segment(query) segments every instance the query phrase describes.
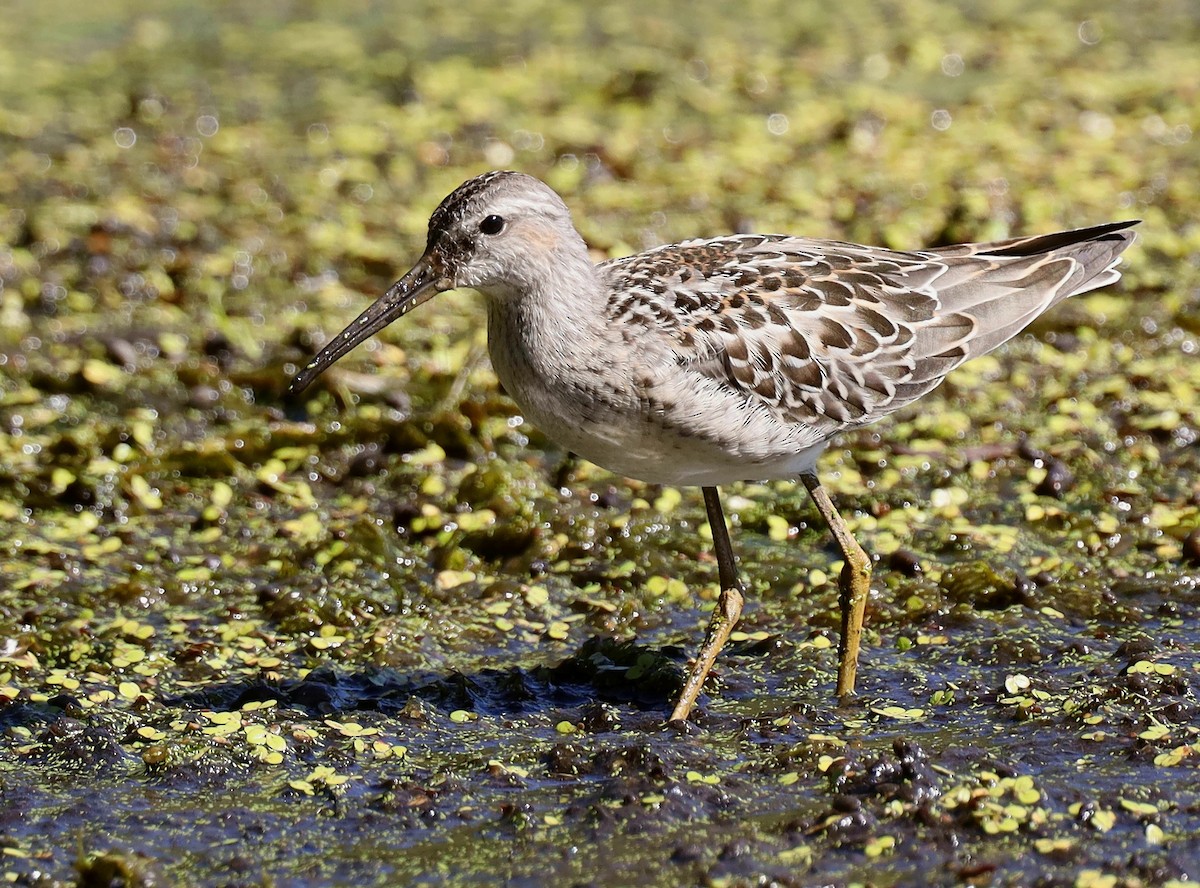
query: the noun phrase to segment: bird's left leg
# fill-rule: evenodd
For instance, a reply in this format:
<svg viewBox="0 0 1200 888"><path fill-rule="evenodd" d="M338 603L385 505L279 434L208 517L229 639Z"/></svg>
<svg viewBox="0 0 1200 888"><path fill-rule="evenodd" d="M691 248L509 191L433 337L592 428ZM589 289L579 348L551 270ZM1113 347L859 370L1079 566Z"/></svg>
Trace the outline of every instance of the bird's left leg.
<svg viewBox="0 0 1200 888"><path fill-rule="evenodd" d="M715 555L717 559L720 584L720 594L707 631L705 640L691 668L677 703L669 721L686 721L697 700L705 680L711 669L719 652L725 643L741 614L744 596L738 577L730 539L717 488L704 486L703 491L709 524L712 531Z"/></svg>

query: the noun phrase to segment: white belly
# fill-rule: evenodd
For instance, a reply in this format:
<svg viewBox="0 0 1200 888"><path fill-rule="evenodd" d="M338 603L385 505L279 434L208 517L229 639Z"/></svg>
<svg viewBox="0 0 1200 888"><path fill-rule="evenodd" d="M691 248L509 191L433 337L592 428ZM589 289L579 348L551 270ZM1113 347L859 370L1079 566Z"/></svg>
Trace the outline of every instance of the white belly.
<svg viewBox="0 0 1200 888"><path fill-rule="evenodd" d="M520 408L525 419L560 446L616 474L643 481L681 486L714 486L738 481L792 478L812 470L825 442L805 438L802 429L784 427L766 414L747 416L745 408L730 397L690 391L665 395L663 400L645 398L631 387L603 384L603 397L596 396L588 374L577 371L559 376L552 372L530 373L512 349L491 347L493 366L506 390Z"/></svg>
<svg viewBox="0 0 1200 888"><path fill-rule="evenodd" d="M813 469L824 443L800 451L769 457L733 452L697 438L683 436L644 425L626 427L616 434L610 429L596 434L556 435L549 433L556 441L586 459L615 473L639 480L676 486L714 486L748 480L793 479Z"/></svg>
<svg viewBox="0 0 1200 888"><path fill-rule="evenodd" d="M499 299L488 299L489 351L496 374L527 420L561 446L610 471L642 481L683 486L712 486L747 480L793 478L812 469L826 441L818 431L781 420L779 415L726 385L679 365L671 353L649 337L633 347L611 328L595 325L588 334L544 313L521 314Z"/></svg>

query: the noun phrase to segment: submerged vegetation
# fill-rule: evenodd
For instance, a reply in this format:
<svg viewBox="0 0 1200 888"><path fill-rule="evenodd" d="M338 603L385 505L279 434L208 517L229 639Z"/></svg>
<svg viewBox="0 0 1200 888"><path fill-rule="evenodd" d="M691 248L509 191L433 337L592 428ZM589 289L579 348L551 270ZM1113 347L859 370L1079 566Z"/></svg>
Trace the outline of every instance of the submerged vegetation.
<svg viewBox="0 0 1200 888"><path fill-rule="evenodd" d="M717 5L706 1L669 11L551 3L255 4L49 0L0 17L0 879L20 885L627 884L633 870L645 884L948 884L1151 885L1200 879L1200 606L1200 150L1200 20L1190 4L882 3ZM916 409L835 443L820 468L861 542L878 560L857 702L834 706L837 563L801 488L745 483L726 500L750 593L747 611L689 734L662 725L717 590L699 491L654 488L575 463L516 415L485 361L482 310L472 293L442 295L334 368L302 403L283 397L292 373L420 254L428 212L464 177L497 166L539 174L563 194L598 259L681 238L740 230L783 231L906 247L1034 233L1128 217L1144 219L1119 286L1062 304L1014 344L962 368Z"/></svg>

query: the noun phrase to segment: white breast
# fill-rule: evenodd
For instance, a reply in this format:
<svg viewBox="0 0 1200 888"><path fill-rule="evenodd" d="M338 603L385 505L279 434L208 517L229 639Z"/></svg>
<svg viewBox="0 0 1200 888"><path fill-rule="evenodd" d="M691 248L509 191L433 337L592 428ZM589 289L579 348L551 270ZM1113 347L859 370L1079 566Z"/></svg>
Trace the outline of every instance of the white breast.
<svg viewBox="0 0 1200 888"><path fill-rule="evenodd" d="M683 486L724 484L742 480L792 478L811 469L824 445L793 425L781 423L766 410L750 409L737 393L674 365L658 366L662 359L652 349L634 350L625 340L605 341L561 330L552 336L540 336L535 321L489 300L489 349L496 374L527 420L559 445L612 472L643 481Z"/></svg>

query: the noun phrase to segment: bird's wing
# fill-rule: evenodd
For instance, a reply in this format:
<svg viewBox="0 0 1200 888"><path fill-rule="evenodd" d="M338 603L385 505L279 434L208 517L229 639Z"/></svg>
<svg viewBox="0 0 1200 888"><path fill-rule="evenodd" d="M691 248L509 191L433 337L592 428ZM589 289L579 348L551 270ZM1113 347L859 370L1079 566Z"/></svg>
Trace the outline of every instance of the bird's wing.
<svg viewBox="0 0 1200 888"><path fill-rule="evenodd" d="M901 252L834 241L771 235L745 235L683 242L601 265L610 285L609 317L635 345L642 334L668 343L677 364L732 388L789 422L805 424L827 435L881 418L933 389L954 367L1003 343L1059 299L1114 282L1116 256L1133 240L1126 222L1091 229L985 244L970 244L924 251Z"/></svg>

